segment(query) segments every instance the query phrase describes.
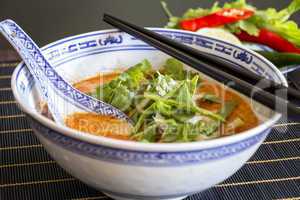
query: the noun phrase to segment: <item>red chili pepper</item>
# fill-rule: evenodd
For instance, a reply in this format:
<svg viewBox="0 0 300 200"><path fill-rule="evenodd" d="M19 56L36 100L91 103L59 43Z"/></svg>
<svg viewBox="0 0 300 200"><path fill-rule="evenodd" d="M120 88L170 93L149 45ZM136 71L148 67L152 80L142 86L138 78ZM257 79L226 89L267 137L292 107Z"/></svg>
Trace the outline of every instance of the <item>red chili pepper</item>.
<svg viewBox="0 0 300 200"><path fill-rule="evenodd" d="M266 29L261 29L258 36L257 37L255 36L250 35L246 32L244 31L240 32L242 33L236 34L239 39L243 41L245 41L257 43L266 45L280 52L283 52L296 53L300 54L300 48L299 48L292 43L282 37L276 33L270 31Z"/></svg>
<svg viewBox="0 0 300 200"><path fill-rule="evenodd" d="M185 30L194 31L196 31L201 28L210 27L216 27L231 23L232 23L249 18L254 15L254 11L246 9L236 9L232 8L234 9L222 9L222 10L203 17L186 20L181 21L180 23L180 27Z"/></svg>

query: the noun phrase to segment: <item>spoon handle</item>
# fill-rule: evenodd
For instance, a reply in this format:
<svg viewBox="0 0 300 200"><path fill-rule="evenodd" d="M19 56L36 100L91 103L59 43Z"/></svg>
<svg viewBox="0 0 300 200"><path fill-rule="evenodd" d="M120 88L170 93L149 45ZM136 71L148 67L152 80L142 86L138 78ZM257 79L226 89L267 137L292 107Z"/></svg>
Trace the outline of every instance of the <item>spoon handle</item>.
<svg viewBox="0 0 300 200"><path fill-rule="evenodd" d="M14 47L20 55L38 84L40 91L43 96L44 100L46 100L55 120L63 124L62 114L64 113L60 108L62 105L66 107L70 104L73 108L74 112L78 111L93 112L104 115L108 115L129 121L131 120L121 111L107 103L98 100L83 93L76 89L60 76L43 55L40 49L30 37L12 20L5 20L0 23L0 31ZM60 100L60 104L56 103Z"/></svg>
<svg viewBox="0 0 300 200"><path fill-rule="evenodd" d="M0 23L0 30L1 32L4 36L17 51L18 52L20 56L26 64L27 68L30 72L31 74L34 78L39 92L42 96L44 101L46 101L48 105L48 107L51 112L52 116L57 123L62 124L63 124L63 118L59 113L59 112L56 108L55 103L52 98L47 98L50 96L49 93L48 83L49 82L45 80L45 77L41 70L41 69L34 60L30 52L31 51L35 52L34 51L33 46L30 42L26 42L25 34L21 33L20 31L18 35L17 34L16 27L14 22L10 20L6 20ZM44 84L39 84L43 82Z"/></svg>

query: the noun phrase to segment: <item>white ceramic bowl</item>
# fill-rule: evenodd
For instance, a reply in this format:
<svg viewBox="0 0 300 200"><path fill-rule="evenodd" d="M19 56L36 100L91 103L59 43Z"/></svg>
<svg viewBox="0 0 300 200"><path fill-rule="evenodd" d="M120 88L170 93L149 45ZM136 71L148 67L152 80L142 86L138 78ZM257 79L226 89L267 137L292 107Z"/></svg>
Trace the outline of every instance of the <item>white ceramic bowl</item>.
<svg viewBox="0 0 300 200"><path fill-rule="evenodd" d="M116 199L181 199L188 195L202 191L224 180L236 172L255 152L268 134L273 124L279 119L280 115L272 112L268 109L252 101L253 106L263 122L255 128L237 135L206 141L176 144L148 144L126 141L121 141L82 133L57 124L41 115L38 110L38 104L41 100L37 92L32 78L23 62L15 70L12 79L12 87L15 98L21 108L26 114L34 132L53 159L68 172L87 184L104 192L108 195ZM93 75L99 72L108 72L118 68L131 66L146 58L155 66L161 66L168 56L125 33L114 30L108 30L88 33L63 39L43 47L43 53L56 68L61 75L71 82L77 81ZM267 60L251 51L238 46L185 31L162 29L154 28L157 32L195 47L202 51L218 56L286 85L286 80L279 71Z"/></svg>

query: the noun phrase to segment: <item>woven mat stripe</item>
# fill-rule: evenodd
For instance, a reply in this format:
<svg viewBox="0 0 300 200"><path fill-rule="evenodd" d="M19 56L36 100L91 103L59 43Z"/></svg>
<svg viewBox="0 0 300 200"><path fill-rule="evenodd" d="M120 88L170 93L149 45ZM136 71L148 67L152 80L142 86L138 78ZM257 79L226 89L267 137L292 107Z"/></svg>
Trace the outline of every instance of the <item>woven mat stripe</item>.
<svg viewBox="0 0 300 200"><path fill-rule="evenodd" d="M31 134L20 134L16 135L14 134L8 133L6 134L0 134L0 151L2 151L5 149L7 149L17 147L27 146L40 144L40 143L36 137Z"/></svg>
<svg viewBox="0 0 300 200"><path fill-rule="evenodd" d="M13 67L9 67L3 68L5 67L0 67L0 76L5 75L11 75L13 72L15 68Z"/></svg>
<svg viewBox="0 0 300 200"><path fill-rule="evenodd" d="M296 157L300 155L299 153L299 149L295 148L299 143L300 142L289 142L287 143L282 143L267 145L262 145L256 153L252 156L251 160L264 160L277 159L289 157Z"/></svg>
<svg viewBox="0 0 300 200"><path fill-rule="evenodd" d="M4 118L0 119L0 127L1 125L0 136L6 132L4 131L12 130L29 129L30 127L26 118L24 117L15 117L17 118L13 119L14 123L11 123L12 119L10 118Z"/></svg>
<svg viewBox="0 0 300 200"><path fill-rule="evenodd" d="M10 88L10 81L11 75L13 71L17 64L18 63L7 63L9 64L4 63L0 63L0 88L6 88ZM1 89L0 90L1 92Z"/></svg>
<svg viewBox="0 0 300 200"><path fill-rule="evenodd" d="M13 90L9 87L3 87L5 88L0 88L0 91L9 91Z"/></svg>
<svg viewBox="0 0 300 200"><path fill-rule="evenodd" d="M268 141L273 140L273 138L275 138L279 140L281 139L288 138L299 138L300 128L300 124L296 123L295 123L289 122L291 123L278 124L281 125L285 125L285 127L279 126L281 127L275 125L275 127L269 135L267 139L265 140Z"/></svg>
<svg viewBox="0 0 300 200"><path fill-rule="evenodd" d="M11 79L11 75L10 74L6 74L4 75L0 75L0 80L6 80L6 81Z"/></svg>
<svg viewBox="0 0 300 200"><path fill-rule="evenodd" d="M36 145L35 144L36 148L30 148L18 149L14 150L1 151L1 165L19 164L23 163L42 162L52 160L48 153L47 153L41 145Z"/></svg>
<svg viewBox="0 0 300 200"><path fill-rule="evenodd" d="M1 120L6 119L12 119L10 120L21 118L25 118L26 117L25 114L18 114L16 115L0 115L0 118Z"/></svg>
<svg viewBox="0 0 300 200"><path fill-rule="evenodd" d="M299 190L294 187L294 182L288 181L280 181L278 182L266 183L251 185L242 185L231 187L227 187L219 188L219 187L207 190L201 193L197 194L190 198L190 200L203 199L247 199L247 200L251 199L255 200L262 199L276 199L297 196L299 196Z"/></svg>
<svg viewBox="0 0 300 200"><path fill-rule="evenodd" d="M0 75L0 87L3 88L11 87L10 78L3 78L3 77L2 75L2 79Z"/></svg>
<svg viewBox="0 0 300 200"><path fill-rule="evenodd" d="M3 63L0 62L0 68L14 68L21 62L13 62L5 63L1 62Z"/></svg>
<svg viewBox="0 0 300 200"><path fill-rule="evenodd" d="M269 163L267 168L264 164L254 165L244 165L242 169L225 181L224 180L224 184L236 182L251 181L257 181L271 179L279 179L287 177L295 177L300 176L299 172L296 170L286 170L286 166L281 163L275 162L277 163ZM292 163L300 163L300 160L296 160L294 161L289 161Z"/></svg>
<svg viewBox="0 0 300 200"><path fill-rule="evenodd" d="M52 182L41 184L28 185L24 187L10 187L1 189L2 191L2 195L3 199L20 199L21 196L23 200L24 199L41 199L45 200L62 199L74 199L79 197L92 196L105 196L98 191L97 191L87 186L81 182L74 179L69 180L71 181L63 181L65 180L59 181L55 180Z"/></svg>
<svg viewBox="0 0 300 200"><path fill-rule="evenodd" d="M5 104L7 105L0 104L0 115L3 116L18 115L23 114L17 106L16 104Z"/></svg>
<svg viewBox="0 0 300 200"><path fill-rule="evenodd" d="M223 186L222 184L208 190L207 191L215 190L221 188L226 188L226 189L225 193L230 192L229 194L234 197L235 197L238 192L238 196L241 197L246 195L247 199L249 199L249 193L245 193L240 189L248 189L248 187L251 191L253 188L249 188L249 186L254 186L257 190L259 186L261 190L261 193L255 194L256 198L259 196L265 197L269 197L274 196L274 193L270 192L275 188L277 187L287 189L282 191L280 197L284 192L285 196L297 195L297 185L295 188L295 182L291 182L291 180L299 180L300 178L300 177L289 177L291 178L266 180L249 182L242 182L234 183L234 185L227 186ZM44 185L45 186L50 187L54 184L57 183L61 183L66 182L64 183L73 182L77 182L76 179L70 178L66 178L62 179L53 179L45 181L30 182L24 183L17 183L2 187L3 188L5 189L10 188L16 188L23 189L33 185L38 186ZM192 196L187 199L192 199L196 196L201 196L206 193L205 192ZM268 191L270 193L264 193L264 191ZM261 188L269 188L268 190ZM288 188L292 187L292 189ZM223 193L222 196L224 195ZM267 198L262 198L265 199Z"/></svg>
<svg viewBox="0 0 300 200"><path fill-rule="evenodd" d="M0 169L0 173L2 174L0 182L0 188L3 186L11 184L23 182L23 183L30 182L36 182L42 180L52 180L57 179L72 178L71 176L67 174L64 170L57 165L33 165L31 166L27 166L20 168L2 168ZM50 171L53 173L44 173L48 171Z"/></svg>
<svg viewBox="0 0 300 200"><path fill-rule="evenodd" d="M11 92L11 88L0 88L0 92L1 102L6 101L13 101L14 99L13 93Z"/></svg>

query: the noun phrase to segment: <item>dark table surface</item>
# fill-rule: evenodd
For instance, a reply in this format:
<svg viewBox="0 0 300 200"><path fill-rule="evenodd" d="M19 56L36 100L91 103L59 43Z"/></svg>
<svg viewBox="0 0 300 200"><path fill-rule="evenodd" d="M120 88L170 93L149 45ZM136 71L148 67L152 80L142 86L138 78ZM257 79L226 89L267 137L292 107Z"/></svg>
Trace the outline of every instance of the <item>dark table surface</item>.
<svg viewBox="0 0 300 200"><path fill-rule="evenodd" d="M18 62L16 55L0 35L0 199L74 199L78 200L89 199L109 199L100 192L89 187L68 174L52 160L34 135L28 124L25 116L17 107L10 88L10 76ZM143 26L161 27L166 23L166 19L162 11L158 0L53 0L49 1L43 0L0 0L0 20L11 18L21 25L37 42L41 46L64 37L77 34L111 27L100 20L104 11L121 17ZM300 127L299 123L280 121L275 127L255 155L247 162L243 168L227 180L204 192L191 196L186 200L207 199L290 199L300 199ZM168 0L169 5L175 14L180 14L190 7L204 7L212 5L212 0ZM248 1L261 8L272 7L281 8L288 4L287 0L250 0ZM300 14L293 17L297 22L300 22Z"/></svg>

